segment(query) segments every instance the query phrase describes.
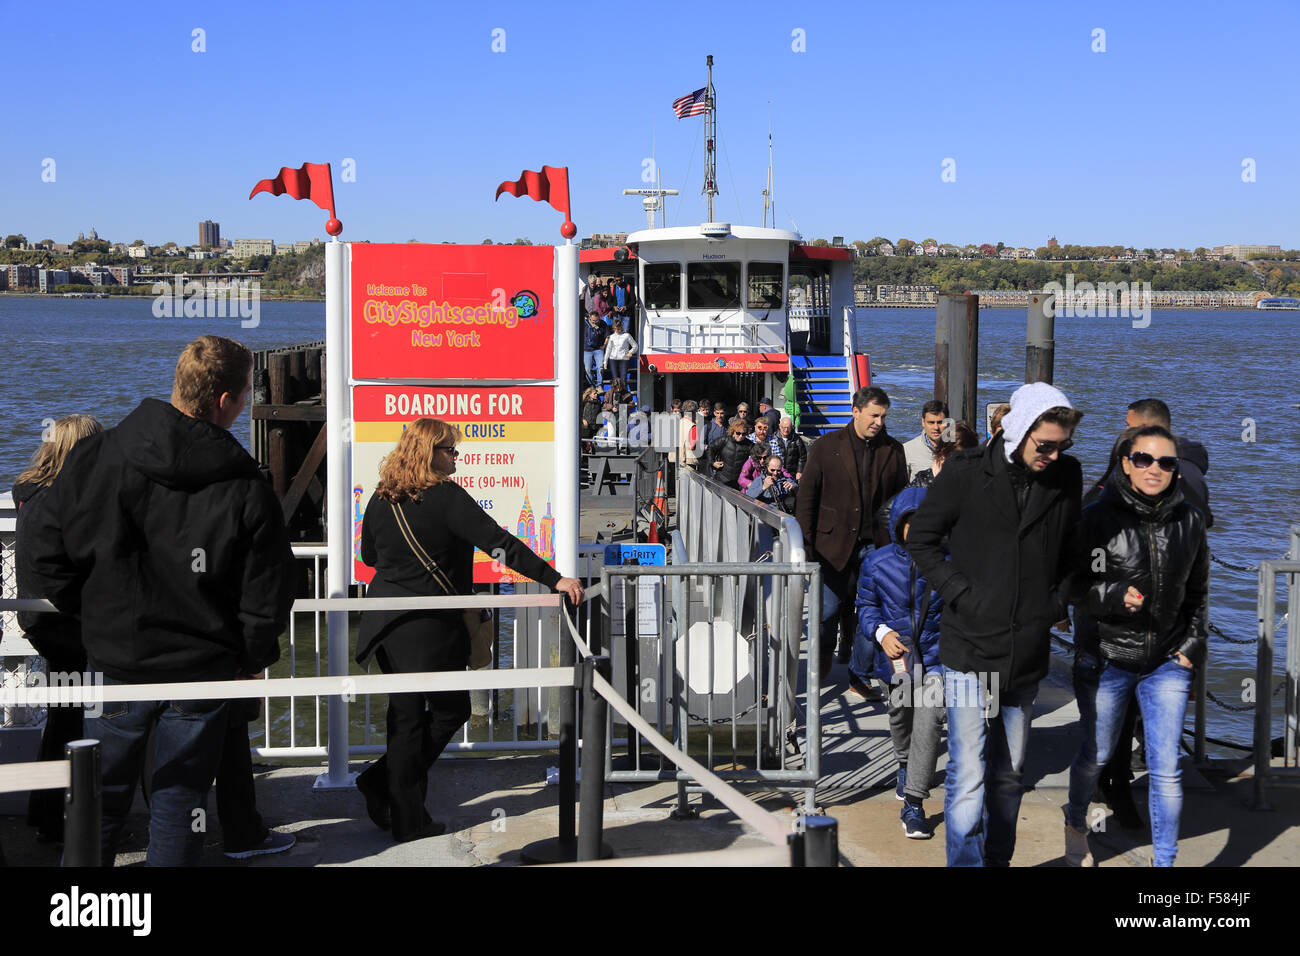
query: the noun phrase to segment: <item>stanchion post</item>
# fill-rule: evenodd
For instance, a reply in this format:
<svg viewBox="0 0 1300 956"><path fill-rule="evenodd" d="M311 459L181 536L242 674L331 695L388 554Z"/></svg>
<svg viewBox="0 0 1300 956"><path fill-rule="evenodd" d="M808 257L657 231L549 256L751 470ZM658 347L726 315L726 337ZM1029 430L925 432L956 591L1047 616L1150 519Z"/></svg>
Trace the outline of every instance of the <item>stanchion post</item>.
<svg viewBox="0 0 1300 956"><path fill-rule="evenodd" d="M576 688L566 688L560 693L558 758L559 762L559 821L558 838L562 858L573 859L576 852L577 746L576 731ZM560 642L560 667L574 667L577 661L577 648L570 635L564 634ZM575 608L565 600L562 613L574 616Z"/></svg>
<svg viewBox="0 0 1300 956"><path fill-rule="evenodd" d="M601 856L603 820L604 778L608 702L593 687L593 674L599 673L607 682L612 672L610 658L602 656L584 660L579 667L583 713L582 771L580 785L580 821L577 857L579 861L597 860Z"/></svg>
<svg viewBox="0 0 1300 956"><path fill-rule="evenodd" d="M83 739L70 742L65 747L65 756L70 762L70 783L66 792L64 828L65 832L64 867L97 867L101 865L102 829L101 746L99 740Z"/></svg>
<svg viewBox="0 0 1300 956"><path fill-rule="evenodd" d="M804 833L805 867L838 867L838 845L837 822L835 818L817 815L804 817Z"/></svg>

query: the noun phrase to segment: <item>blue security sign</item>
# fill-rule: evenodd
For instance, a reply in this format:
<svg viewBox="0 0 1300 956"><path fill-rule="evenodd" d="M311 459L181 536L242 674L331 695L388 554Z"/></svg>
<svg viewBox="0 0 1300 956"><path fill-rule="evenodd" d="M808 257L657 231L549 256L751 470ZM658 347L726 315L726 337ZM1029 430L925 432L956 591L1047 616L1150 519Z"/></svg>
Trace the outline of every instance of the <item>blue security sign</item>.
<svg viewBox="0 0 1300 956"><path fill-rule="evenodd" d="M661 544L612 544L605 547L605 565L615 565L666 566L666 546Z"/></svg>

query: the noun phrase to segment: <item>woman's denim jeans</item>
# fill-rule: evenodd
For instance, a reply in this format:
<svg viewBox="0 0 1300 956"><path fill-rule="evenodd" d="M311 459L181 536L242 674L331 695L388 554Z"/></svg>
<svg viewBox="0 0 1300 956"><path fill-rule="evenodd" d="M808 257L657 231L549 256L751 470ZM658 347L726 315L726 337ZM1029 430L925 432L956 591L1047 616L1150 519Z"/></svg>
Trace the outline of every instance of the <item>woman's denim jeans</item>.
<svg viewBox="0 0 1300 956"><path fill-rule="evenodd" d="M1114 751L1129 698L1135 691L1144 726L1149 789L1149 806L1155 866L1172 866L1176 855L1182 796L1179 745L1194 670L1171 660L1145 675L1127 671L1083 651L1076 656L1073 677L1084 736L1082 747L1071 766L1066 822L1077 829L1087 829L1087 811L1098 776Z"/></svg>

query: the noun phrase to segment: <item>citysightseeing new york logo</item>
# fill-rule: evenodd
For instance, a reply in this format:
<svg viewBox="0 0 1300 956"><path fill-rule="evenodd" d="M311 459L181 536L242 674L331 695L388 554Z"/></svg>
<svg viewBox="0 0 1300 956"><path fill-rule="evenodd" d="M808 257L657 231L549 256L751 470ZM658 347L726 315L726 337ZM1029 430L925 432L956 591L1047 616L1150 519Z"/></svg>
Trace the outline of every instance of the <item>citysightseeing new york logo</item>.
<svg viewBox="0 0 1300 956"><path fill-rule="evenodd" d="M1148 282L1105 282L1093 283L1087 280L1076 283L1074 273L1066 273L1064 284L1054 281L1044 284L1043 293L1056 296L1055 313L1068 318L1120 317L1132 318L1133 328L1145 328L1150 325L1152 304L1152 284Z"/></svg>

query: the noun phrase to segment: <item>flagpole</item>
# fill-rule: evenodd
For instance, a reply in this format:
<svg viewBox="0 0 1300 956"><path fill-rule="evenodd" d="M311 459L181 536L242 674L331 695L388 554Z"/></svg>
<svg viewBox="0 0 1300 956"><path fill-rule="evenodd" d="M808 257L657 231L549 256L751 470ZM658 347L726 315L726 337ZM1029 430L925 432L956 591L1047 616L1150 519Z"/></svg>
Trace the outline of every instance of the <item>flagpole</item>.
<svg viewBox="0 0 1300 956"><path fill-rule="evenodd" d="M715 153L716 125L716 102L712 80L713 55L707 55L708 78L706 88L706 95L708 106L706 114L706 154L705 191L707 199L707 222L714 222L714 198L717 193L716 184L716 157Z"/></svg>

